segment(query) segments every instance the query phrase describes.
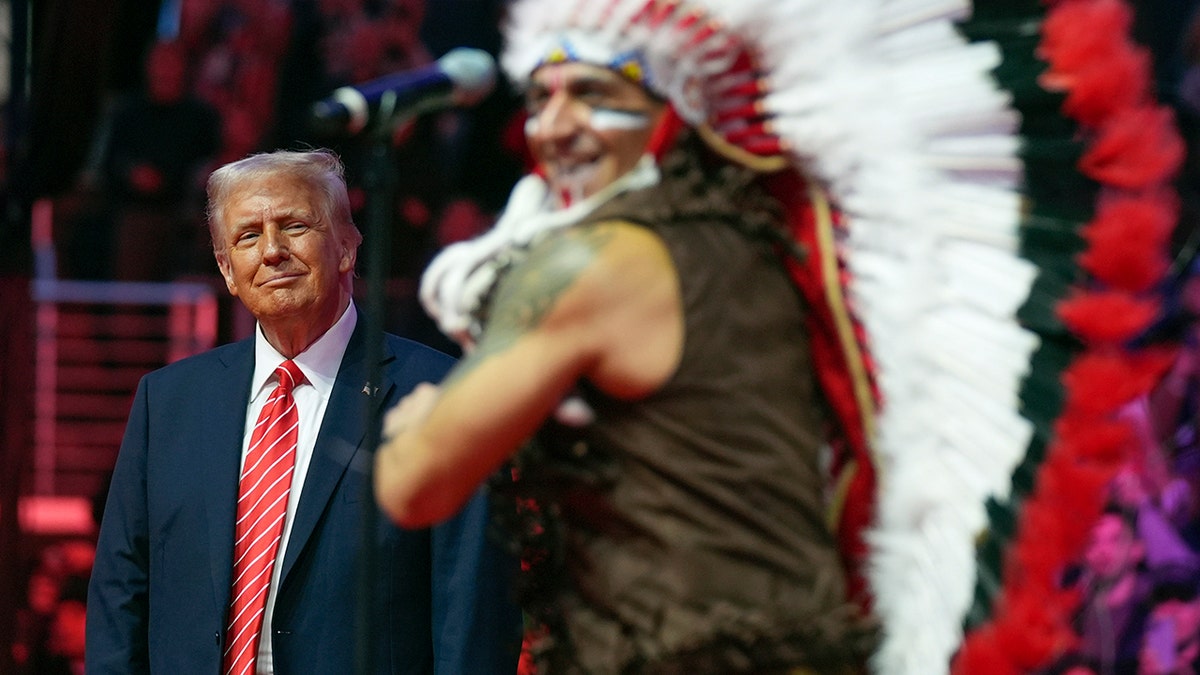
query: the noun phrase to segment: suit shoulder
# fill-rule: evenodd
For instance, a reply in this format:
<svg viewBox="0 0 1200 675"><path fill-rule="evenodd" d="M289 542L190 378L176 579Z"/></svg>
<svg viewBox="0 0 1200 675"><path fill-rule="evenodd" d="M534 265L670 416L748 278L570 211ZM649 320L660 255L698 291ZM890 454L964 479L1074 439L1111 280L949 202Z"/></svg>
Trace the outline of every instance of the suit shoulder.
<svg viewBox="0 0 1200 675"><path fill-rule="evenodd" d="M212 373L215 368L225 368L249 354L252 356L252 346L245 341L240 341L219 346L197 354L189 356L156 369L146 375L146 379L154 381L170 381L178 378L190 379Z"/></svg>
<svg viewBox="0 0 1200 675"><path fill-rule="evenodd" d="M416 341L391 334L385 334L389 350L394 357L393 366L407 370L415 370L425 374L433 375L439 378L455 364L455 358L436 349Z"/></svg>

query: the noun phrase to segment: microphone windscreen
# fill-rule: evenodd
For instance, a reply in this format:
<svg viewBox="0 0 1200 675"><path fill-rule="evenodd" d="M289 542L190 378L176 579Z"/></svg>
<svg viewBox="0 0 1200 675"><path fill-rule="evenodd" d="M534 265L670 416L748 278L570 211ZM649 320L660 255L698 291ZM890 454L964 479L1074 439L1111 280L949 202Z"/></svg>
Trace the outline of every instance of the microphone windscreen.
<svg viewBox="0 0 1200 675"><path fill-rule="evenodd" d="M454 102L458 105L469 106L477 104L491 92L495 84L496 76L496 65L492 56L483 50L468 48L457 48L450 51L438 60L438 64L454 84Z"/></svg>

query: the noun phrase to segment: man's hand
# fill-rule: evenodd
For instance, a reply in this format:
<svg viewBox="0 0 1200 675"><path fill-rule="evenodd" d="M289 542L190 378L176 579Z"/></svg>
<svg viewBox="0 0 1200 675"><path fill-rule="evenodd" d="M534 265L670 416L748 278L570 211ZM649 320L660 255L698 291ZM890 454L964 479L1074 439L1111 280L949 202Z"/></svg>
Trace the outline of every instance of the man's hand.
<svg viewBox="0 0 1200 675"><path fill-rule="evenodd" d="M441 390L438 386L428 383L420 383L392 409L385 415L382 436L384 441L389 442L399 436L407 429L424 420L438 399ZM390 443L386 447L390 449L396 447Z"/></svg>

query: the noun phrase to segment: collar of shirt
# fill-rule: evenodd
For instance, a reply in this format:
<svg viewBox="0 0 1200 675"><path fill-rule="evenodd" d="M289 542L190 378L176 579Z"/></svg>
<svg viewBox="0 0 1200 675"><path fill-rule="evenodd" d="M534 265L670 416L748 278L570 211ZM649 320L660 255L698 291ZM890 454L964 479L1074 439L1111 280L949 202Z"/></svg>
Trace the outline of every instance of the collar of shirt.
<svg viewBox="0 0 1200 675"><path fill-rule="evenodd" d="M357 311L352 301L335 324L303 352L293 359L308 381L316 390L323 400L328 400L347 346L357 322ZM274 386L273 378L275 369L286 360L266 339L260 327L256 323L255 338L255 367L251 383L252 401Z"/></svg>

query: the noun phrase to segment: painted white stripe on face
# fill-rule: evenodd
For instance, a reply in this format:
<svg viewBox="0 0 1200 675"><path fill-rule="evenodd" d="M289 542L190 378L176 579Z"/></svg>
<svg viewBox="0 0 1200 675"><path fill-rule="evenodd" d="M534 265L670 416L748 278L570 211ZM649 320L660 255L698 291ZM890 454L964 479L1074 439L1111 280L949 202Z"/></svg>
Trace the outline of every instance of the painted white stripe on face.
<svg viewBox="0 0 1200 675"><path fill-rule="evenodd" d="M645 113L602 108L591 110L588 120L589 126L594 130L600 131L611 130L636 130L646 128L649 124L649 116ZM541 124L540 115L535 114L528 116L523 127L527 138L538 133Z"/></svg>
<svg viewBox="0 0 1200 675"><path fill-rule="evenodd" d="M633 130L644 129L649 125L650 119L648 115L642 112L618 110L605 108L599 108L592 111L590 117L590 126L595 130L601 131L606 130Z"/></svg>

